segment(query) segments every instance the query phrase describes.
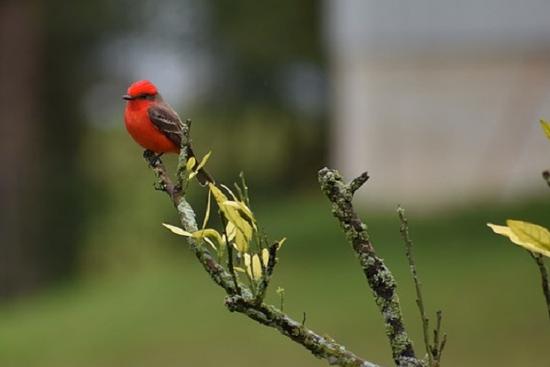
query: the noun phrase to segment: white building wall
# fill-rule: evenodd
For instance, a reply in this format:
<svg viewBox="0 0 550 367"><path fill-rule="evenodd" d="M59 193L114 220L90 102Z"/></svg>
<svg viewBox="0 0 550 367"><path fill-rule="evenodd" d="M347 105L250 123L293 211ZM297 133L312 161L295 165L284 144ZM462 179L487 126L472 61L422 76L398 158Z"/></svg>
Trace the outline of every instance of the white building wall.
<svg viewBox="0 0 550 367"><path fill-rule="evenodd" d="M372 180L365 191L371 203L421 203L433 206L484 198L512 198L547 189L539 173L550 166L550 143L543 136L537 121L542 116L550 117L550 64L545 39L550 40L550 23L543 27L539 12L548 7L546 14L550 14L550 3L524 1L530 11L522 10L523 22L508 13L515 9L501 10L493 0L477 14L478 2L467 1L457 20L448 9L450 1L419 1L423 8L393 6L397 1L378 1L328 0L327 5L327 27L332 66L333 164L348 176L367 170L371 173ZM373 41L370 33L377 34L388 42ZM434 10L439 17L430 26L430 14ZM390 20L401 30L388 30ZM449 28L440 17L449 17ZM527 19L531 11L535 20ZM372 20L374 24L363 24L367 20ZM429 6L437 3L436 11Z"/></svg>

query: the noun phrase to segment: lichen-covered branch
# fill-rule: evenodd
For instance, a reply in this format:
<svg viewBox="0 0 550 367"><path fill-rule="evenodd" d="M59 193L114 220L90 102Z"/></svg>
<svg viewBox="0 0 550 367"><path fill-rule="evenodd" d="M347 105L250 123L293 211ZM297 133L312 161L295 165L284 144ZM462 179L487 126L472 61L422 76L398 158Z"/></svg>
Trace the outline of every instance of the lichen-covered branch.
<svg viewBox="0 0 550 367"><path fill-rule="evenodd" d="M360 358L351 352L346 350L345 347L332 340L321 336L315 333L298 322L292 319L275 307L264 303L256 304L255 300L236 295L226 297L226 305L230 311L242 313L254 320L262 324L276 329L284 335L296 342L302 345L318 358L326 359L330 365L366 367L376 367L378 366Z"/></svg>
<svg viewBox="0 0 550 367"><path fill-rule="evenodd" d="M423 361L416 358L412 342L405 329L394 277L381 258L377 256L374 247L369 239L365 224L359 218L352 204L353 193L368 180L368 175L364 173L349 183L345 183L341 175L335 170L324 168L319 171L318 177L322 190L332 204L332 213L339 221L348 239L359 258L360 263L374 297L376 303L384 319L387 334L391 346L394 362L401 367L419 367L425 365Z"/></svg>
<svg viewBox="0 0 550 367"><path fill-rule="evenodd" d="M187 236L190 247L205 270L216 284L223 288L227 294L225 304L230 311L241 313L266 326L274 328L292 340L302 345L315 356L326 360L331 365L336 365L344 367L380 367L375 364L360 358L333 340L319 335L293 319L272 305L268 305L263 302L263 294L254 296L250 289L238 282L235 276L225 269L199 240ZM177 210L184 230L192 233L198 230L195 213L191 206L185 199L185 190L188 183L185 169L187 161L188 145L190 140L188 136L184 136L183 143L179 159L176 179L178 184L174 184L160 158L153 153L146 151L144 156L157 178L156 188L166 192ZM270 277L276 264L276 254L280 243L276 243L268 248L270 259L266 267L266 274L260 285L262 294L267 289ZM184 130L185 134L189 134L189 124Z"/></svg>

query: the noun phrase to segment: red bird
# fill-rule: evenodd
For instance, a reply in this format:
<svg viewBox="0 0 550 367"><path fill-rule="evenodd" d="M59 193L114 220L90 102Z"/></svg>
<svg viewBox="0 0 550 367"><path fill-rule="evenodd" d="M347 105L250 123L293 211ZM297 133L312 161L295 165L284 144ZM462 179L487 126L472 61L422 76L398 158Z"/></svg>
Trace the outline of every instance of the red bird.
<svg viewBox="0 0 550 367"><path fill-rule="evenodd" d="M147 80L142 80L131 84L123 98L127 101L124 113L124 119L127 130L134 140L140 145L147 150L156 153L160 156L164 153L180 153L181 140L183 135L181 125L181 121L178 115L162 98L154 84ZM214 182L205 170L201 169L197 175L199 182L204 185L209 182ZM189 157L194 157L194 153L189 145Z"/></svg>

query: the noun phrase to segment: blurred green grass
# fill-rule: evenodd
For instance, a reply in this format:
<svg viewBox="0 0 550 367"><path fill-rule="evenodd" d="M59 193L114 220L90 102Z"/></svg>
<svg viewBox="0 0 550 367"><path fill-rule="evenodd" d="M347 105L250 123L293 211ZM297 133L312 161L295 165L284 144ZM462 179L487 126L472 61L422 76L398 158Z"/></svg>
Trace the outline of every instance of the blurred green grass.
<svg viewBox="0 0 550 367"><path fill-rule="evenodd" d="M229 313L223 306L223 292L215 287L181 242L158 225L162 218L147 218L152 227L126 234L136 239L143 235L159 248L159 252L145 251L142 260L128 264L125 271L107 271L101 276L90 276L28 298L0 307L0 367L173 366L235 366L326 365L275 331L256 324L242 315ZM432 315L438 307L444 310L443 326L449 337L444 359L444 366L550 366L550 332L536 269L526 252L509 244L506 240L491 233L485 225L487 221L501 223L505 218L512 217L548 224L548 210L541 199L526 203L510 206L480 204L449 213L415 214L413 208L408 211L420 274L423 280L427 306ZM367 359L388 366L392 365L382 323L359 267L335 220L331 216L329 206L320 193L260 202L254 209L272 238L287 236L288 240L282 251L268 299L277 305L279 301L273 293L277 285L286 288L285 310L298 320L307 312L307 325L322 334L327 334ZM407 325L416 343L417 352L422 353L420 327L411 283L394 213L372 213L362 210L378 252L387 262L397 277ZM168 202L154 193L139 200L157 200L170 211ZM100 241L102 235L96 234L91 241Z"/></svg>

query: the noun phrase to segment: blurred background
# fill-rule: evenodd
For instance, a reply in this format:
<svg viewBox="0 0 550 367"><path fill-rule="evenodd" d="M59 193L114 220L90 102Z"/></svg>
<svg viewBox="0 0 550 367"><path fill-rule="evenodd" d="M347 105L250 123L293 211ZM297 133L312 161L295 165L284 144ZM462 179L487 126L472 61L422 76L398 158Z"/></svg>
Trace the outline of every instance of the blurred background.
<svg viewBox="0 0 550 367"><path fill-rule="evenodd" d="M368 169L371 176L358 201L376 247L398 278L406 321L421 354L420 326L394 208L400 203L407 209L429 310L444 309L444 327L450 336L443 360L446 366L550 366L550 338L537 271L528 254L491 234L484 224L518 218L549 226L548 190L539 173L548 167L550 147L536 120L550 116L550 3L537 0L438 1L282 0L275 2L206 0L126 1L3 0L0 4L0 107L4 113L0 126L0 345L0 366L183 366L326 365L284 337L224 308L222 291L213 285L181 240L167 232L159 223L177 223L176 214L165 196L153 190L154 177L141 157L142 151L127 135L122 120L122 95L133 80L150 79L184 118L192 118L194 146L200 155L213 151L208 167L221 182L233 183L242 169L248 178L255 212L271 238L287 237L269 299L278 304L274 288L285 287L285 311L299 320L306 311L308 327L331 336L368 360L388 366L392 361L381 321L357 263L316 183L316 170L329 164L350 177ZM202 217L205 199L200 187L192 187L190 200ZM175 157L166 158L167 165L174 167Z"/></svg>

